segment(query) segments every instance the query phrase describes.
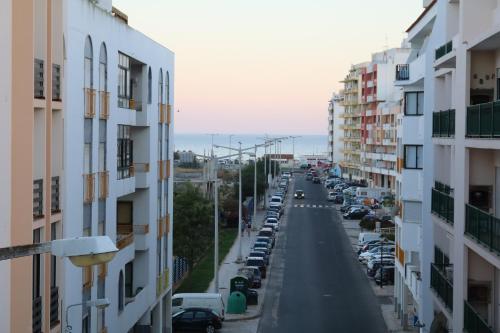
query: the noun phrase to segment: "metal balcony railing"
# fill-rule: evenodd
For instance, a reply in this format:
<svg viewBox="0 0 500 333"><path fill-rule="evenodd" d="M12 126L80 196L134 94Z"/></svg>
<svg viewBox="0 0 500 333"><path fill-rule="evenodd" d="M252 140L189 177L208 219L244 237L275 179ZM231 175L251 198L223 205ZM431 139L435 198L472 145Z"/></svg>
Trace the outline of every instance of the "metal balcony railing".
<svg viewBox="0 0 500 333"><path fill-rule="evenodd" d="M494 333L493 329L468 302L464 300L464 332L473 333Z"/></svg>
<svg viewBox="0 0 500 333"><path fill-rule="evenodd" d="M409 80L410 75L409 70L409 64L399 64L397 65L396 66L396 80L398 81L402 81Z"/></svg>
<svg viewBox="0 0 500 333"><path fill-rule="evenodd" d="M59 176L54 176L56 177L52 177L51 184L51 212L53 213L57 213L61 211L60 208L60 185Z"/></svg>
<svg viewBox="0 0 500 333"><path fill-rule="evenodd" d="M474 105L467 108L467 115L466 136L469 137L490 138L495 137L500 137L500 101L492 102Z"/></svg>
<svg viewBox="0 0 500 333"><path fill-rule="evenodd" d="M99 181L99 199L104 199L108 197L109 193L109 171L101 171L98 173Z"/></svg>
<svg viewBox="0 0 500 333"><path fill-rule="evenodd" d="M61 70L59 65L53 63L52 68L52 100L55 101L61 101Z"/></svg>
<svg viewBox="0 0 500 333"><path fill-rule="evenodd" d="M148 173L150 170L150 164L148 163L135 163L134 161L134 168L136 173Z"/></svg>
<svg viewBox="0 0 500 333"><path fill-rule="evenodd" d="M159 103L158 106L158 113L159 111L158 122L161 123L165 123L166 121L166 104Z"/></svg>
<svg viewBox="0 0 500 333"><path fill-rule="evenodd" d="M451 39L449 42L436 49L435 54L435 60L437 60L444 56L452 51L453 47L453 42Z"/></svg>
<svg viewBox="0 0 500 333"><path fill-rule="evenodd" d="M87 118L93 118L95 115L95 107L96 91L93 89L89 88L85 88L84 90L85 106L84 117Z"/></svg>
<svg viewBox="0 0 500 333"><path fill-rule="evenodd" d="M454 199L451 195L441 191L435 188L432 189L431 206L431 212L436 215L442 219L446 222L452 225L454 224Z"/></svg>
<svg viewBox="0 0 500 333"><path fill-rule="evenodd" d="M34 59L34 97L37 98L43 99L45 95L44 92L44 60L40 59Z"/></svg>
<svg viewBox="0 0 500 333"><path fill-rule="evenodd" d="M454 137L455 133L455 110L453 109L446 110L433 113L433 137Z"/></svg>
<svg viewBox="0 0 500 333"><path fill-rule="evenodd" d="M90 203L94 201L95 185L95 174L85 174L84 177L84 202L86 203Z"/></svg>
<svg viewBox="0 0 500 333"><path fill-rule="evenodd" d="M117 234L116 245L119 250L120 250L131 244L134 240L134 234L133 225L131 224L117 224Z"/></svg>
<svg viewBox="0 0 500 333"><path fill-rule="evenodd" d="M34 219L43 217L44 216L43 211L44 211L43 204L43 179L38 179L33 181L33 217Z"/></svg>
<svg viewBox="0 0 500 333"><path fill-rule="evenodd" d="M42 297L40 296L35 298L34 297L32 304L32 329L33 333L42 333Z"/></svg>
<svg viewBox="0 0 500 333"><path fill-rule="evenodd" d="M498 254L500 254L500 219L478 208L468 204L466 204L465 234L486 247L491 251L494 251Z"/></svg>
<svg viewBox="0 0 500 333"><path fill-rule="evenodd" d="M431 287L449 310L453 312L453 286L452 282L447 279L444 272L440 269L446 266L439 266L431 263Z"/></svg>
<svg viewBox="0 0 500 333"><path fill-rule="evenodd" d="M59 298L58 287L53 287L51 288L50 301L50 324L51 328L55 326L60 322L59 319Z"/></svg>

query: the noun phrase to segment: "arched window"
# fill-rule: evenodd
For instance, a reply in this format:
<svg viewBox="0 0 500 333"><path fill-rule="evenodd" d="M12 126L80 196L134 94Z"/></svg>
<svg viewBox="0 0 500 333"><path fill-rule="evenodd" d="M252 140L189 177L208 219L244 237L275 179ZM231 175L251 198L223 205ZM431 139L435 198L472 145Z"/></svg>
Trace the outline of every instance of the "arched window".
<svg viewBox="0 0 500 333"><path fill-rule="evenodd" d="M93 53L92 42L90 36L87 36L86 41L85 39L84 61L84 87L87 88L93 88Z"/></svg>
<svg viewBox="0 0 500 333"><path fill-rule="evenodd" d="M122 311L124 307L124 280L123 271L120 270L119 276L118 291L118 307L119 311Z"/></svg>
<svg viewBox="0 0 500 333"><path fill-rule="evenodd" d="M158 102L159 104L163 104L164 99L163 98L163 74L161 68L159 72L158 90Z"/></svg>
<svg viewBox="0 0 500 333"><path fill-rule="evenodd" d="M170 80L169 73L167 70L166 75L166 104L169 105L170 105Z"/></svg>
<svg viewBox="0 0 500 333"><path fill-rule="evenodd" d="M152 76L151 67L149 67L148 74L148 104L151 104L152 102Z"/></svg>
<svg viewBox="0 0 500 333"><path fill-rule="evenodd" d="M102 91L107 91L107 52L105 43L103 42L101 45L100 49L99 62L99 90Z"/></svg>

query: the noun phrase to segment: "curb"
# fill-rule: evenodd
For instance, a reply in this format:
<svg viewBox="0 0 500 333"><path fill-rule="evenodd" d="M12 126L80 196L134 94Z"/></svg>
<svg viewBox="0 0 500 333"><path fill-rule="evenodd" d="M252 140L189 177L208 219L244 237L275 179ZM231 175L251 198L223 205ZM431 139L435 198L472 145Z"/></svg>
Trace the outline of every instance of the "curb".
<svg viewBox="0 0 500 333"><path fill-rule="evenodd" d="M235 318L229 319L227 318L223 321L226 322L234 322L250 320L255 319L261 316L262 312L262 305L261 308L258 312L259 313L250 316L246 316L239 318Z"/></svg>

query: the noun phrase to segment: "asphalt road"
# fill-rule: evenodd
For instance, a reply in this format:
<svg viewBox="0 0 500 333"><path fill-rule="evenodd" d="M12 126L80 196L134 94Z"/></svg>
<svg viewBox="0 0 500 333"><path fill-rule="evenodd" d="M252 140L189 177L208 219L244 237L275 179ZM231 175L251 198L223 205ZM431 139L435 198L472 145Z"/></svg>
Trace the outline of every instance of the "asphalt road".
<svg viewBox="0 0 500 333"><path fill-rule="evenodd" d="M272 269L268 289L266 293L263 311L257 332L262 333L322 333L348 333L367 332L371 333L388 332L377 299L358 263L346 234L333 208L324 208L325 204L331 206L326 200L326 194L323 185L313 184L301 175L295 175L295 189L303 189L306 195L305 199L299 201L292 199L287 208L288 219L286 224L280 232L278 244L273 253ZM322 205L323 208L293 207L294 203L317 205Z"/></svg>

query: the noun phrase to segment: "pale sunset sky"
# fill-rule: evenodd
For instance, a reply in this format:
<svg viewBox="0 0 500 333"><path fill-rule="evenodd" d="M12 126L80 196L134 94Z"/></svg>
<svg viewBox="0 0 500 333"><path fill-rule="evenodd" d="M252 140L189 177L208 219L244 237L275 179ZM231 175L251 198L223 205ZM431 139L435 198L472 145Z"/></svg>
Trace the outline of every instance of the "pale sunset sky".
<svg viewBox="0 0 500 333"><path fill-rule="evenodd" d="M422 11L422 0L142 0L114 0L113 4L129 16L129 24L175 52L175 111L175 131L179 133L249 133L326 134L328 101L333 91L338 90L351 64L369 60L371 53L383 50L385 46L398 47L405 36L404 32Z"/></svg>

